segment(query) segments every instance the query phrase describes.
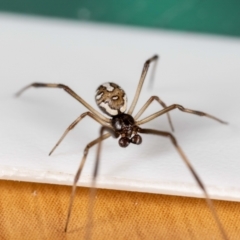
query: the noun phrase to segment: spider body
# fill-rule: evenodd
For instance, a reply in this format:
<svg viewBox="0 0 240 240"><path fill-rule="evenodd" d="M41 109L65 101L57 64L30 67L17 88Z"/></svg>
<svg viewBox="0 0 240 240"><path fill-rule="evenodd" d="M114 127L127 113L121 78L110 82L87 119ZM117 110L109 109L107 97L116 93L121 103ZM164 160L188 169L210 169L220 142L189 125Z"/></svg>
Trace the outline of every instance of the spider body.
<svg viewBox="0 0 240 240"><path fill-rule="evenodd" d="M132 116L124 113L127 108L127 97L125 91L118 85L112 82L107 82L102 84L97 88L96 93L95 99L97 104L102 111L113 118L111 120L111 125L116 133L118 135L122 137L119 140L119 146L123 147L127 147L131 143L139 145L143 141L140 135L136 134L138 129Z"/></svg>
<svg viewBox="0 0 240 240"><path fill-rule="evenodd" d="M210 199L204 185L196 172L190 163L183 151L178 144L176 139L172 133L155 129L151 129L141 128L140 125L144 124L166 113L172 130L174 129L170 118L169 111L177 109L183 112L207 117L222 123L227 123L209 114L202 112L185 108L178 104L173 104L168 106L157 96L151 96L135 116L132 115L136 105L151 62L155 62L154 71L158 58L156 54L145 62L133 101L128 110L127 109L127 98L123 89L116 84L111 82L104 83L97 88L95 99L98 107L111 118L107 118L96 110L71 89L67 86L62 84L44 83L33 83L25 87L16 94L18 96L27 89L31 87L37 87L60 88L64 90L88 109L88 111L83 113L67 128L62 136L52 150L49 155L53 154L52 153L70 131L86 116L90 117L96 121L101 125L100 132L100 136L86 145L81 162L74 179L65 228L66 232L70 218L76 187L85 163L90 148L97 144L97 151L92 182L92 193L94 193L96 179L99 167L101 147L103 141L111 136L115 138L119 138L119 145L122 147L126 147L131 143L139 145L142 141L142 137L138 133L156 135L162 137L166 137L170 139L173 145L192 174L198 185L202 190L205 196L208 205L224 239L227 239L227 236L211 200ZM163 109L143 119L139 120L140 117L153 101L157 101L161 105ZM92 229L88 229L88 233Z"/></svg>

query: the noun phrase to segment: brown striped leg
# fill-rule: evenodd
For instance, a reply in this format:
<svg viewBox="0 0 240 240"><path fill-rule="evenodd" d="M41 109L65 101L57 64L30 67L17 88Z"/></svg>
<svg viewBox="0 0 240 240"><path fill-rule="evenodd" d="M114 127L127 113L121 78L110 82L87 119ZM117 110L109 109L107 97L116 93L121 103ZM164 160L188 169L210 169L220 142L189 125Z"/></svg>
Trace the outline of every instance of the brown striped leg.
<svg viewBox="0 0 240 240"><path fill-rule="evenodd" d="M214 207L213 203L210 198L202 182L196 172L193 168L186 156L178 144L176 139L175 138L171 133L167 132L150 129L143 129L139 128L139 132L145 134L152 134L165 137L169 137L176 149L180 155L192 174L200 188L201 188L205 196L206 200L206 201L215 220L222 235L223 239L228 239L225 231L223 227L216 211Z"/></svg>
<svg viewBox="0 0 240 240"><path fill-rule="evenodd" d="M106 124L96 115L90 112L86 112L82 114L72 123L71 124L65 131L64 133L54 147L50 152L49 154L50 156L53 152L62 141L68 133L71 130L86 116L88 116L92 118L98 122L102 125Z"/></svg>
<svg viewBox="0 0 240 240"><path fill-rule="evenodd" d="M79 167L76 174L74 178L73 186L72 187L72 191L71 195L70 200L68 211L67 218L65 226L65 232L67 232L67 230L71 214L73 205L73 202L76 190L78 179L79 181L80 176L86 160L88 153L89 149L96 144L108 138L111 134L107 133L91 142L86 146L84 150L84 154Z"/></svg>
<svg viewBox="0 0 240 240"><path fill-rule="evenodd" d="M107 123L111 122L110 121L110 120L101 114L92 107L78 95L71 89L67 86L62 84L42 83L33 83L25 87L16 93L16 95L17 97L21 95L24 91L32 87L37 87L35 88L41 87L54 88L58 88L63 89L78 101L82 104L89 110L100 118Z"/></svg>
<svg viewBox="0 0 240 240"><path fill-rule="evenodd" d="M90 200L88 214L88 220L86 232L85 239L91 239L91 235L93 226L93 213L94 203L96 192L96 180L98 173L99 166L100 160L101 149L102 145L102 141L105 135L102 134L107 131L112 137L117 138L119 135L111 128L104 126L102 126L100 130L100 141L98 141L97 153L95 163L93 174L91 190L90 191Z"/></svg>
<svg viewBox="0 0 240 240"><path fill-rule="evenodd" d="M168 112L177 108L178 109L183 112L194 114L200 116L204 116L210 118L219 122L223 124L227 124L227 122L220 120L220 119L213 116L209 114L199 111L189 109L185 108L182 106L178 104L174 104L170 106L169 106L164 109L149 116L141 120L137 121L136 120L136 125L140 125L148 122Z"/></svg>
<svg viewBox="0 0 240 240"><path fill-rule="evenodd" d="M144 105L139 111L134 118L136 120L138 119L149 106L153 101L154 100L155 100L164 108L166 108L167 107L165 103L157 96L152 96ZM173 125L170 117L170 114L167 112L168 121L170 125L172 131L174 131Z"/></svg>
<svg viewBox="0 0 240 240"><path fill-rule="evenodd" d="M144 82L146 75L147 74L150 63L154 61L156 62L158 59L158 55L154 55L154 56L147 60L144 65L143 68L141 75L136 92L132 103L127 113L131 116L134 110L140 94L141 92L142 86ZM155 69L156 68L152 69L155 70Z"/></svg>

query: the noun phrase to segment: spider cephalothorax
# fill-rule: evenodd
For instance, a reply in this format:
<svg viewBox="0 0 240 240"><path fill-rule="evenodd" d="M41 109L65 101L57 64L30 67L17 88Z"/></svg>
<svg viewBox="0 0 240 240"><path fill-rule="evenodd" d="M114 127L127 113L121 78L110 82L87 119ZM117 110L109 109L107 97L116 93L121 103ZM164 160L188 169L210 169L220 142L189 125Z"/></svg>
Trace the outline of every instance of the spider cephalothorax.
<svg viewBox="0 0 240 240"><path fill-rule="evenodd" d="M138 129L139 128L135 125L135 121L134 119L131 115L123 113L113 117L111 121L111 124L114 129L121 137L119 140L119 145L122 147L126 147L131 143L137 144L137 145L141 144L142 140L141 136L138 133L137 135Z"/></svg>

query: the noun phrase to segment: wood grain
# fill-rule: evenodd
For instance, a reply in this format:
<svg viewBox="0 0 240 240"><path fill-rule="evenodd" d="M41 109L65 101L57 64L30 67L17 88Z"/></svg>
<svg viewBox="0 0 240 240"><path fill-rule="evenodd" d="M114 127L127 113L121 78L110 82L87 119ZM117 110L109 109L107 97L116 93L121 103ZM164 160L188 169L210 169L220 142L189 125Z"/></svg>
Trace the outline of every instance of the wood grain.
<svg viewBox="0 0 240 240"><path fill-rule="evenodd" d="M93 221L94 225L92 239L221 239L220 233L204 200L200 199L150 194L128 192L108 190L98 190L95 203ZM6 240L11 239L66 239L70 240L75 239L84 239L88 209L89 195L89 188L78 188L74 204L73 214L69 226L69 231L67 234L63 232L71 188L67 186L50 185L46 184L28 183L8 181L0 181L0 239ZM214 201L215 206L230 239L240 239L240 203L221 201Z"/></svg>

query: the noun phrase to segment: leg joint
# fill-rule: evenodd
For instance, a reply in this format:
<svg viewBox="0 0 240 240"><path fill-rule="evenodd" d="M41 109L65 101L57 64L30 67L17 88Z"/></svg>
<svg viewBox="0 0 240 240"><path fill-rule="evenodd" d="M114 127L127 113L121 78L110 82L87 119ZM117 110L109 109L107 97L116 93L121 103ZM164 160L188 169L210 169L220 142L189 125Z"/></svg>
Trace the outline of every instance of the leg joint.
<svg viewBox="0 0 240 240"><path fill-rule="evenodd" d="M167 133L167 136L171 139L172 143L176 146L178 145L176 140L174 136L170 133Z"/></svg>
<svg viewBox="0 0 240 240"><path fill-rule="evenodd" d="M157 96L151 96L150 100L151 98L151 100L155 100L159 101L161 99Z"/></svg>
<svg viewBox="0 0 240 240"><path fill-rule="evenodd" d="M184 111L185 109L182 105L176 104L174 104L174 108L178 108L179 110Z"/></svg>

